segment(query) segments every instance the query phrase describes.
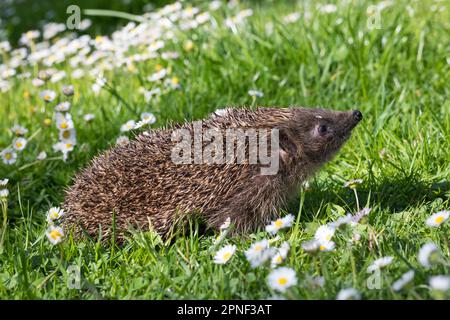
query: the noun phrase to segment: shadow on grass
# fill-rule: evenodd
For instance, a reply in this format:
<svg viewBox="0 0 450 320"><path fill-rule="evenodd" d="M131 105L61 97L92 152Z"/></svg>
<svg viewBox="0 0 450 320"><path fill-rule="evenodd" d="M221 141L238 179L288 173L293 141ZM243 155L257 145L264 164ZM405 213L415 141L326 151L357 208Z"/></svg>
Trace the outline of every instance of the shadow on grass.
<svg viewBox="0 0 450 320"><path fill-rule="evenodd" d="M425 205L430 205L439 198L444 199L448 197L450 192L450 181L444 181L433 183L427 182L412 178L401 178L385 179L379 182L366 183L358 186L357 190L360 206L378 206L381 210L385 210L395 213L413 207ZM303 215L306 220L311 220L318 211L324 208L329 204L336 204L351 212L356 210L356 203L355 196L352 190L336 184L322 185L314 183L308 190L300 191L305 193L305 199L303 205ZM289 204L289 212L298 212L300 200L298 199Z"/></svg>

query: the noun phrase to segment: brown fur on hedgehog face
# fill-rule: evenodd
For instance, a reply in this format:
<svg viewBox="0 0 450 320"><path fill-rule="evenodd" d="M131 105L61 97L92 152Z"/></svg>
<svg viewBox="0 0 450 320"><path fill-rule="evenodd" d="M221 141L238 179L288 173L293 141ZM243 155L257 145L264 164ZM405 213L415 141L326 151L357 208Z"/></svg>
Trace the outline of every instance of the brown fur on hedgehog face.
<svg viewBox="0 0 450 320"><path fill-rule="evenodd" d="M361 112L357 110L343 112L321 109L311 109L299 108L293 110L293 117L291 121L291 126L284 133L285 138L282 137L280 144L283 149L283 145L293 153L306 158L313 163L320 164L329 161L349 138L352 130L362 118ZM286 135L290 138L291 142L286 142Z"/></svg>

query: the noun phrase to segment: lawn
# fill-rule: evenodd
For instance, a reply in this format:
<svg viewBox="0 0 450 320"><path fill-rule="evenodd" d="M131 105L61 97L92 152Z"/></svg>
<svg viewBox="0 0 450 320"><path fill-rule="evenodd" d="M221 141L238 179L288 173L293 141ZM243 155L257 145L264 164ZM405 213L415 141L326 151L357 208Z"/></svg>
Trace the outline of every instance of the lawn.
<svg viewBox="0 0 450 320"><path fill-rule="evenodd" d="M364 299L441 299L450 297L450 223L447 219L450 208L450 35L450 8L445 1L411 1L391 2L342 1L335 4L318 1L211 2L194 2L194 8L187 4L153 8L158 15L147 15L144 23L114 18L116 31L101 26L103 17L81 17L94 19L86 30L63 30L64 25L43 25L40 21L22 36L13 30L13 16L2 19L0 49L0 191L0 299L259 299L276 298L299 299L333 299L347 295ZM280 210L280 216L295 215L294 223L274 236L262 229L257 233L233 237L226 236L216 244L217 233L201 234L195 220L188 232L165 244L154 232L134 232L122 246L113 241L77 240L66 234L60 243L52 244L46 237L48 209L62 205L65 190L76 173L100 152L149 128L159 128L170 122L201 119L213 111L229 106L321 107L339 110L360 109L365 117L341 152L298 192L297 200ZM371 208L370 213L358 221L335 229L330 250L311 252L306 246L318 229L363 208ZM272 249L287 242L290 250L279 266L273 266L268 262L253 268L245 255L251 244L268 238ZM268 281L269 274L283 266L295 270L292 286L280 291ZM123 125L132 120L137 122L143 113L152 113L157 121L139 129L124 131ZM236 245L236 251L225 265L213 263L216 252L227 245ZM139 14L143 0L112 8ZM24 20L26 1L7 5ZM65 7L56 7L52 15L64 23ZM74 125L74 130L65 132L61 128L61 117ZM362 179L349 187L344 184L354 179ZM71 146L67 145L64 134L71 136ZM91 0L89 10L96 8Z"/></svg>

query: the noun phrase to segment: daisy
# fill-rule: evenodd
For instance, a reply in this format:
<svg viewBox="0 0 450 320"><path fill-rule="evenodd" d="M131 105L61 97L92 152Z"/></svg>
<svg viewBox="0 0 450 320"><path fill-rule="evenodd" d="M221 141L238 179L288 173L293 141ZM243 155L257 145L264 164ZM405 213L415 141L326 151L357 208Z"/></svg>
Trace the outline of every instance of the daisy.
<svg viewBox="0 0 450 320"><path fill-rule="evenodd" d="M167 74L167 69L162 69L151 75L147 78L149 80L147 81L154 82L163 79Z"/></svg>
<svg viewBox="0 0 450 320"><path fill-rule="evenodd" d="M173 89L177 89L181 87L180 83L179 82L179 78L177 77L173 77L167 81L166 84L167 85Z"/></svg>
<svg viewBox="0 0 450 320"><path fill-rule="evenodd" d="M141 120L145 122L147 124L154 124L156 122L156 118L152 113L148 112L146 113L142 113L141 116Z"/></svg>
<svg viewBox="0 0 450 320"><path fill-rule="evenodd" d="M188 40L184 42L183 47L186 52L187 52L191 51L194 47L194 42L190 40Z"/></svg>
<svg viewBox="0 0 450 320"><path fill-rule="evenodd" d="M234 254L236 250L236 246L234 245L228 245L218 250L214 258L214 263L219 264L226 264Z"/></svg>
<svg viewBox="0 0 450 320"><path fill-rule="evenodd" d="M47 81L49 79L50 79L52 73L51 70L40 70L38 73L38 78L42 80Z"/></svg>
<svg viewBox="0 0 450 320"><path fill-rule="evenodd" d="M177 59L179 57L179 53L174 51L173 52L169 51L166 51L161 54L162 59L166 60L173 59Z"/></svg>
<svg viewBox="0 0 450 320"><path fill-rule="evenodd" d="M261 241L253 243L249 249L245 252L245 256L249 259L260 254L263 251L268 248L269 245L268 240L265 239L261 240Z"/></svg>
<svg viewBox="0 0 450 320"><path fill-rule="evenodd" d="M315 240L310 240L312 241L303 242L301 245L303 250L310 253L317 252L315 251L319 250L320 245L319 241Z"/></svg>
<svg viewBox="0 0 450 320"><path fill-rule="evenodd" d="M328 223L328 226L334 229L341 228L339 227L344 226L350 224L351 221L353 216L350 214L345 215L347 216L339 217L336 221Z"/></svg>
<svg viewBox="0 0 450 320"><path fill-rule="evenodd" d="M210 20L211 17L209 13L208 12L205 12L201 13L195 17L195 21L199 24L202 24Z"/></svg>
<svg viewBox="0 0 450 320"><path fill-rule="evenodd" d="M447 291L450 289L450 276L438 275L439 276L434 276L430 277L429 282L431 289L438 291L446 292Z"/></svg>
<svg viewBox="0 0 450 320"><path fill-rule="evenodd" d="M47 153L44 151L43 151L39 153L37 157L38 158L36 159L41 161L46 159L47 157Z"/></svg>
<svg viewBox="0 0 450 320"><path fill-rule="evenodd" d="M47 231L46 234L47 237L50 242L54 245L55 245L61 242L64 236L63 228L55 226L50 226Z"/></svg>
<svg viewBox="0 0 450 320"><path fill-rule="evenodd" d="M252 89L253 90L249 90L248 93L250 96L255 97L260 97L260 98L264 96L264 93L260 91Z"/></svg>
<svg viewBox="0 0 450 320"><path fill-rule="evenodd" d="M431 227L438 227L449 218L450 212L450 211L439 211L431 216L426 220L426 224Z"/></svg>
<svg viewBox="0 0 450 320"><path fill-rule="evenodd" d="M59 142L61 143L60 150L63 153L67 153L73 151L75 144L76 146L76 141L72 140L66 140Z"/></svg>
<svg viewBox="0 0 450 320"><path fill-rule="evenodd" d="M361 299L361 295L360 294L356 289L352 288L346 288L340 290L336 298L336 300L359 300Z"/></svg>
<svg viewBox="0 0 450 320"><path fill-rule="evenodd" d="M66 77L66 72L64 71L59 71L52 75L50 81L53 83L57 82L61 80Z"/></svg>
<svg viewBox="0 0 450 320"><path fill-rule="evenodd" d="M56 97L56 93L54 91L50 90L45 90L41 92L40 93L40 97L46 102L52 102Z"/></svg>
<svg viewBox="0 0 450 320"><path fill-rule="evenodd" d="M18 138L13 141L13 148L17 151L22 151L26 147L27 141L26 139L22 138Z"/></svg>
<svg viewBox="0 0 450 320"><path fill-rule="evenodd" d="M89 122L91 122L93 119L94 121L95 115L93 114L85 114L83 117L84 121Z"/></svg>
<svg viewBox="0 0 450 320"><path fill-rule="evenodd" d="M421 265L427 269L431 268L432 264L432 263L439 254L439 250L435 243L431 242L428 242L421 247L418 254L418 260Z"/></svg>
<svg viewBox="0 0 450 320"><path fill-rule="evenodd" d="M17 155L15 151L11 149L4 149L0 154L4 163L8 165L14 164L15 163L17 159Z"/></svg>
<svg viewBox="0 0 450 320"><path fill-rule="evenodd" d="M272 289L280 292L284 292L290 287L297 284L297 279L295 271L291 268L285 267L281 267L274 270L269 274L268 279L268 284Z"/></svg>
<svg viewBox="0 0 450 320"><path fill-rule="evenodd" d="M5 81L0 78L0 92L6 92L11 89L11 84L7 81Z"/></svg>
<svg viewBox="0 0 450 320"><path fill-rule="evenodd" d="M62 91L64 95L69 96L73 95L74 91L74 89L73 85L67 85L62 87Z"/></svg>
<svg viewBox="0 0 450 320"><path fill-rule="evenodd" d="M315 235L315 239L320 242L327 242L331 241L335 231L335 229L327 225L322 225L316 230Z"/></svg>
<svg viewBox="0 0 450 320"><path fill-rule="evenodd" d="M84 72L82 69L75 69L72 73L72 78L77 79L81 78L83 77L85 73Z"/></svg>
<svg viewBox="0 0 450 320"><path fill-rule="evenodd" d="M372 272L379 269L383 268L388 265L392 263L393 259L393 257L391 256L385 256L387 257L383 257L376 260L367 268L367 272Z"/></svg>
<svg viewBox="0 0 450 320"><path fill-rule="evenodd" d="M67 140L65 141L60 141L54 145L53 146L54 151L58 151L62 153L63 155L63 161L66 161L68 158L68 153L72 151L73 151L75 144L76 146L76 141Z"/></svg>
<svg viewBox="0 0 450 320"><path fill-rule="evenodd" d="M369 208L363 208L363 209L356 213L351 219L350 224L355 225L364 217L368 215L371 211L373 209Z"/></svg>
<svg viewBox="0 0 450 320"><path fill-rule="evenodd" d="M44 124L44 125L48 126L51 125L52 121L53 120L49 118L45 118L43 122Z"/></svg>
<svg viewBox="0 0 450 320"><path fill-rule="evenodd" d="M278 232L279 230L284 228L291 227L294 220L294 216L291 214L288 215L271 222L271 224L266 226L266 231L272 234L274 234Z"/></svg>
<svg viewBox="0 0 450 320"><path fill-rule="evenodd" d="M126 132L131 130L135 128L136 124L137 123L133 120L130 120L128 121L124 124L121 126L120 131L122 132Z"/></svg>
<svg viewBox="0 0 450 320"><path fill-rule="evenodd" d="M70 114L66 114L58 113L56 115L56 124L58 129L61 130L69 130L74 128L74 125Z"/></svg>
<svg viewBox="0 0 450 320"><path fill-rule="evenodd" d="M319 242L319 246L318 249L323 252L325 252L332 251L335 247L335 242L331 241L326 241L322 242Z"/></svg>
<svg viewBox="0 0 450 320"><path fill-rule="evenodd" d="M60 207L53 207L49 209L47 213L47 219L46 219L48 223L51 223L61 218L64 214L64 210L59 208Z"/></svg>
<svg viewBox="0 0 450 320"><path fill-rule="evenodd" d="M0 180L0 186L6 186L9 181L9 179L2 179L4 180Z"/></svg>
<svg viewBox="0 0 450 320"><path fill-rule="evenodd" d="M59 133L59 139L62 140L70 140L75 141L76 139L76 131L73 129L69 129L65 130L60 130Z"/></svg>
<svg viewBox="0 0 450 320"><path fill-rule="evenodd" d="M413 270L410 270L402 275L401 277L392 284L392 289L395 291L400 291L402 288L413 280L415 274Z"/></svg>
<svg viewBox="0 0 450 320"><path fill-rule="evenodd" d="M129 143L129 138L125 136L119 136L116 140L116 144L119 145L125 145Z"/></svg>
<svg viewBox="0 0 450 320"><path fill-rule="evenodd" d="M161 93L161 89L160 88L157 88L147 91L144 90L144 95L146 102L149 102L153 96L156 96L160 94Z"/></svg>
<svg viewBox="0 0 450 320"><path fill-rule="evenodd" d="M223 230L224 230L228 229L231 223L231 219L229 216L220 227L221 232Z"/></svg>
<svg viewBox="0 0 450 320"><path fill-rule="evenodd" d="M214 0L209 4L209 8L211 11L215 11L217 10L221 7L222 3L222 2L218 0Z"/></svg>
<svg viewBox="0 0 450 320"><path fill-rule="evenodd" d="M0 44L0 53L1 51L5 52L9 52L11 50L11 46L9 42L9 41L5 40L7 41L1 41Z"/></svg>
<svg viewBox="0 0 450 320"><path fill-rule="evenodd" d="M283 242L279 248L277 250L275 254L272 258L271 262L271 266L274 267L277 265L281 264L287 256L289 249L289 245L287 242Z"/></svg>
<svg viewBox="0 0 450 320"><path fill-rule="evenodd" d="M251 245L251 247L244 253L252 268L258 267L259 266L263 264L274 254L274 250L273 248L269 248L269 244L268 240L264 239Z"/></svg>
<svg viewBox="0 0 450 320"><path fill-rule="evenodd" d="M283 18L283 21L286 23L293 23L299 20L300 18L300 13L296 12L289 14Z"/></svg>
<svg viewBox="0 0 450 320"><path fill-rule="evenodd" d="M324 5L319 5L319 8L320 12L330 14L328 13L333 13L337 11L337 6L333 4L328 4Z"/></svg>
<svg viewBox="0 0 450 320"><path fill-rule="evenodd" d="M103 87L106 83L106 79L101 77L99 77L95 80L97 81L92 85L92 89L95 94L98 94Z"/></svg>
<svg viewBox="0 0 450 320"><path fill-rule="evenodd" d="M9 190L7 189L0 189L0 199L6 199L9 195Z"/></svg>
<svg viewBox="0 0 450 320"><path fill-rule="evenodd" d="M55 111L60 112L65 112L69 111L69 110L71 106L70 102L63 102L55 106Z"/></svg>
<svg viewBox="0 0 450 320"><path fill-rule="evenodd" d="M362 183L364 181L361 179L355 179L347 181L344 185L344 187L347 187L351 189L355 189L357 185Z"/></svg>
<svg viewBox="0 0 450 320"><path fill-rule="evenodd" d="M154 52L164 47L164 41L158 40L159 41L154 41L149 45L148 50L150 52Z"/></svg>
<svg viewBox="0 0 450 320"><path fill-rule="evenodd" d="M228 228L229 228L231 224L231 220L229 216L220 227L219 226L220 231L219 235L215 238L214 243L214 244L218 244L219 243L225 238L228 233Z"/></svg>
<svg viewBox="0 0 450 320"><path fill-rule="evenodd" d="M361 234L357 233L354 233L352 236L351 243L356 243L360 241L361 239Z"/></svg>
<svg viewBox="0 0 450 320"><path fill-rule="evenodd" d="M25 128L25 127L18 125L16 125L12 127L11 130L14 134L18 136L22 136L28 133L28 129Z"/></svg>

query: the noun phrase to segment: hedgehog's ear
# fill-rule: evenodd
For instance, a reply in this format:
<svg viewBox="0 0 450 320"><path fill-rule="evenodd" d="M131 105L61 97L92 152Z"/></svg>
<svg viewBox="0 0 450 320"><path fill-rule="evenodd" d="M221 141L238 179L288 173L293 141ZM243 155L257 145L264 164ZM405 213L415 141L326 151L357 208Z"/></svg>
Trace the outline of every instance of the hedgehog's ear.
<svg viewBox="0 0 450 320"><path fill-rule="evenodd" d="M279 139L280 155L283 161L287 162L289 158L296 155L298 150L298 148L294 141L293 136L289 129L283 128L279 130Z"/></svg>

